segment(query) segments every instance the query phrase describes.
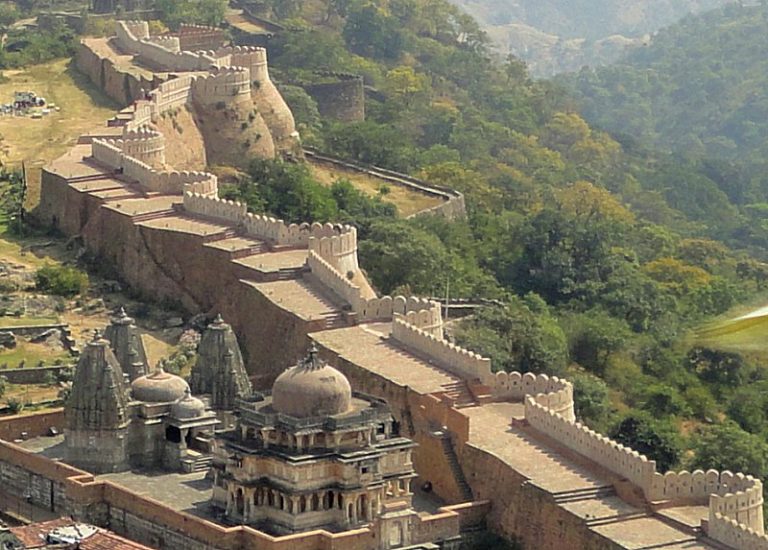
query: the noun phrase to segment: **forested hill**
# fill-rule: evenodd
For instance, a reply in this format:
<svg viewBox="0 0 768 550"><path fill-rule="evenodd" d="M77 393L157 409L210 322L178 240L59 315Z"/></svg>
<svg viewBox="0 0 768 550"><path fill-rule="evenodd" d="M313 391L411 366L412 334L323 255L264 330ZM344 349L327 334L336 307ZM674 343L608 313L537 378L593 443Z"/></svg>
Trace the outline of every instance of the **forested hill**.
<svg viewBox="0 0 768 550"><path fill-rule="evenodd" d="M484 309L470 320L452 326L452 339L491 358L496 369L544 372L574 379L579 417L657 460L662 470L675 466L732 469L768 477L768 446L760 436L768 431L768 372L751 358L703 347L688 337L696 326L742 302L756 299L768 278L768 267L754 259L768 248L768 228L754 223L726 191L731 180L730 166L689 161L624 147L608 134L591 128L574 110L572 101L554 83L530 80L523 64L514 59L494 64L487 39L473 19L443 0L274 0L263 15L287 26L270 44L270 71L292 109L304 142L336 155L405 172L466 193L469 218L452 222L433 217L401 219L377 197L367 197L344 182L323 188L301 164L257 160L223 194L247 202L252 210L272 212L289 221L344 221L358 226L360 259L378 292L497 299L504 305ZM370 88L364 122L342 123L322 119L312 98L294 84L326 79L329 71L361 74ZM167 1L167 11L194 0ZM756 255L741 250L748 244Z"/></svg>
<svg viewBox="0 0 768 550"><path fill-rule="evenodd" d="M651 46L634 52L616 65L596 70L586 70L570 78L586 118L598 126L657 147L703 156L756 163L762 167L768 153L768 5L742 6L734 4L697 17L691 17L659 33Z"/></svg>
<svg viewBox="0 0 768 550"><path fill-rule="evenodd" d="M690 13L698 13L721 6L729 0L454 0L455 3L477 18L502 52L510 51L528 63L536 76L548 76L569 70L576 70L585 65L601 65L614 60L627 48L643 44L645 35L675 22Z"/></svg>

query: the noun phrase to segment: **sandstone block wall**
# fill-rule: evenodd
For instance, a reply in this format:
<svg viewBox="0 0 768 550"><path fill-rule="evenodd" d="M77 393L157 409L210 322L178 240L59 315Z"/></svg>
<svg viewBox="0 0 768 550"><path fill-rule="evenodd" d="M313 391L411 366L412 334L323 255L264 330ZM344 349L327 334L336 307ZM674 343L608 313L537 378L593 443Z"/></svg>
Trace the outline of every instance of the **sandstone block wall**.
<svg viewBox="0 0 768 550"><path fill-rule="evenodd" d="M657 473L655 462L636 452L603 436L576 422L568 420L539 402L538 397L527 396L525 402L525 418L531 426L598 464L628 480L641 489L650 501L658 500L691 502L708 500L709 513L708 532L710 537L739 549L752 548L768 549L768 537L764 537L762 482L750 476L723 471L669 472L663 475Z"/></svg>
<svg viewBox="0 0 768 550"><path fill-rule="evenodd" d="M319 74L336 77L336 82L308 83L300 84L311 97L316 101L319 113L324 117L344 122L355 122L365 120L365 93L363 77L357 75L330 73L321 73Z"/></svg>
<svg viewBox="0 0 768 550"><path fill-rule="evenodd" d="M466 380L480 382L487 385L491 380L491 365L490 360L445 340L437 337L408 323L400 317L395 316L392 327L392 337L412 349L437 360L441 366L450 372Z"/></svg>
<svg viewBox="0 0 768 550"><path fill-rule="evenodd" d="M63 433L64 425L65 422L63 408L59 408L41 413L17 415L3 418L0 424L0 439L8 441L13 441L21 438L24 433L30 438L46 436L51 428L56 428L59 433Z"/></svg>

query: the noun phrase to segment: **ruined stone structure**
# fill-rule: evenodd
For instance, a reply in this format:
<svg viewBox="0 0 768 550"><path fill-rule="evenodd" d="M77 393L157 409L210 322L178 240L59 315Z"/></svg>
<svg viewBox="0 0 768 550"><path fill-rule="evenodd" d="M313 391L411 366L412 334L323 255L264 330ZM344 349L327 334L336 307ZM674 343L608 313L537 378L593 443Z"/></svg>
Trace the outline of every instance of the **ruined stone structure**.
<svg viewBox="0 0 768 550"><path fill-rule="evenodd" d="M115 355L123 373L132 381L148 373L148 363L143 342L132 318L127 315L124 309L120 308L117 314L111 321L110 325L105 328L104 335Z"/></svg>
<svg viewBox="0 0 768 550"><path fill-rule="evenodd" d="M397 547L409 544L412 536L410 525L416 525L416 513L411 506L410 480L415 477L411 460L413 442L393 432L393 419L385 403L353 392L343 374L322 362L313 349L307 358L278 377L270 394L256 394L249 399L240 401L237 429L218 435L215 446L213 504L223 508L234 523L243 522L273 533L294 533L320 528L336 531L372 524L387 547Z"/></svg>
<svg viewBox="0 0 768 550"><path fill-rule="evenodd" d="M191 391L196 394L208 394L211 407L217 410L227 411L235 408L236 399L250 396L252 389L243 361L237 339L230 325L225 324L220 315L206 329L199 344L197 360L191 372L190 383Z"/></svg>
<svg viewBox="0 0 768 550"><path fill-rule="evenodd" d="M97 333L93 341L88 344L77 365L70 398L65 408L66 421L65 440L68 461L93 473L116 472L140 466L147 467L161 466L175 470L192 471L199 463L206 464L210 460L194 448L208 447L206 443L198 443L198 437L206 441L219 421L201 400L191 396L186 382L179 377L163 372L161 368L152 374L135 377L128 388L124 383L123 371L107 340ZM123 312L118 321L127 319ZM123 328L130 325L126 324L117 326Z"/></svg>

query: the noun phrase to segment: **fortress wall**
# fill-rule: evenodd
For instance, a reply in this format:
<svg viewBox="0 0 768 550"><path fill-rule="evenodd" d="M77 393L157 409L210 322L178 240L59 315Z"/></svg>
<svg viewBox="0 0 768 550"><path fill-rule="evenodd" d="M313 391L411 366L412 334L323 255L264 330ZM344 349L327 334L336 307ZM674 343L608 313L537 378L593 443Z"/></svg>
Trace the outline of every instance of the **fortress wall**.
<svg viewBox="0 0 768 550"><path fill-rule="evenodd" d="M648 487L656 471L655 461L649 460L635 451L591 430L582 424L571 421L541 404L533 396L526 396L525 401L525 419L534 428L612 472L624 477L641 489Z"/></svg>
<svg viewBox="0 0 768 550"><path fill-rule="evenodd" d="M39 437L48 435L49 429L53 427L60 432L64 429L64 411L62 407L44 412L37 412L33 414L28 414L9 416L4 417L0 419L0 439L8 441L13 441L21 438L23 433L30 438Z"/></svg>
<svg viewBox="0 0 768 550"><path fill-rule="evenodd" d="M313 275L324 285L332 290L348 303L352 305L352 309L356 311L360 300L360 287L356 286L346 277L342 275L337 271L324 259L317 252L309 251L307 263L311 270Z"/></svg>
<svg viewBox="0 0 768 550"><path fill-rule="evenodd" d="M338 271L345 276L348 272L357 273L359 270L357 251L357 232L355 227L348 227L343 233L336 235L317 238L317 237L310 238L308 244L309 250L314 251Z"/></svg>
<svg viewBox="0 0 768 550"><path fill-rule="evenodd" d="M260 83L269 79L267 59L267 53L265 48L248 46L227 46L216 49L214 57L219 58L229 57L233 66L245 67L249 69L252 81Z"/></svg>
<svg viewBox="0 0 768 550"><path fill-rule="evenodd" d="M711 538L728 546L741 550L764 550L768 549L768 537L764 534L760 533L741 524L737 521L719 513L714 514L710 513L710 518L708 524L707 533Z"/></svg>
<svg viewBox="0 0 768 550"><path fill-rule="evenodd" d="M113 61L106 57L101 56L90 43L91 39L83 39L77 48L75 56L75 66L108 96L122 106L127 105L143 96L141 90L149 90L155 87L160 81L162 77L156 77L148 79L138 74L126 71L115 65Z"/></svg>
<svg viewBox="0 0 768 550"><path fill-rule="evenodd" d="M165 163L165 137L159 132L146 128L141 128L138 130L124 131L122 139L118 141L118 147L127 155L148 164L154 168L161 168Z"/></svg>
<svg viewBox="0 0 768 550"><path fill-rule="evenodd" d="M166 81L149 93L151 98L150 109L151 115L158 116L173 109L179 108L187 104L191 96L191 91L193 87L194 77L190 76L184 76ZM134 120L134 124L138 124L138 120Z"/></svg>
<svg viewBox="0 0 768 550"><path fill-rule="evenodd" d="M176 36L178 37L180 48L187 51L212 50L220 46L226 39L226 33L221 29L212 27L182 23Z"/></svg>
<svg viewBox="0 0 768 550"><path fill-rule="evenodd" d="M122 150L115 140L104 140L96 138L92 140L92 157L100 163L114 169L121 169L123 156Z"/></svg>
<svg viewBox="0 0 768 550"><path fill-rule="evenodd" d="M490 360L438 337L428 333L405 322L401 316L395 315L393 320L391 337L397 340L415 351L433 358L444 368L450 372L466 380L472 381L477 380L487 385L491 380L491 365Z"/></svg>
<svg viewBox="0 0 768 550"><path fill-rule="evenodd" d="M365 94L363 77L356 75L339 75L339 79L335 82L307 84L301 85L305 90L316 102L320 115L327 118L344 122L355 122L365 120Z"/></svg>
<svg viewBox="0 0 768 550"><path fill-rule="evenodd" d="M469 444L462 447L460 459L477 500L490 500L493 504L486 518L489 528L494 532L508 539L518 540L523 548L541 550L586 549L593 550L619 550L625 548L608 540L588 527L587 522L554 501L553 496L535 485L496 456Z"/></svg>
<svg viewBox="0 0 768 550"><path fill-rule="evenodd" d="M247 211L246 205L242 203L211 197L204 196L190 193L185 193L184 198L184 206L189 212L238 224L245 218Z"/></svg>
<svg viewBox="0 0 768 550"><path fill-rule="evenodd" d="M691 473L686 471L677 472L655 473L646 492L647 498L652 501L687 499L707 499L711 495L718 498L744 491L757 491L761 496L762 492L762 485L760 481L743 474L734 474L728 471L720 472L713 470L704 471L697 470ZM714 508L716 512L727 511L728 507L718 505Z"/></svg>
<svg viewBox="0 0 768 550"><path fill-rule="evenodd" d="M172 36L151 36L145 39L149 42L172 52L177 53L181 51L180 42L178 37Z"/></svg>
<svg viewBox="0 0 768 550"><path fill-rule="evenodd" d="M434 425L445 426L450 430L462 468L473 490L476 501L490 500L493 504L483 517L493 531L510 539L517 537L526 548L541 550L559 550L575 548L588 548L592 550L619 550L619 547L589 529L585 521L556 503L551 495L538 488L496 456L466 443L468 439L469 420L461 411L449 407L434 396L419 394L407 387L398 384L321 347L321 356L348 377L352 386L360 391L387 401L403 432L420 444L413 451L414 464L421 477L416 482L430 480L437 495L455 501L460 500L459 488L450 489L456 482L450 467L446 464L440 440L429 435Z"/></svg>
<svg viewBox="0 0 768 550"><path fill-rule="evenodd" d="M523 400L527 396L532 395L539 404L562 415L567 420L574 421L575 417L573 397L573 387L571 383L556 377L550 377L545 374L536 375L532 373L506 372L501 371L494 374L490 384L494 397L501 399Z"/></svg>
<svg viewBox="0 0 768 550"><path fill-rule="evenodd" d="M406 188L415 192L439 198L443 201L434 207L419 212L408 217L413 217L425 215L438 215L450 219L466 219L466 210L464 196L458 191L425 182L408 175L379 167L362 165L351 161L320 152L312 148L304 147L304 154L315 162L358 172L363 173L387 183Z"/></svg>
<svg viewBox="0 0 768 550"><path fill-rule="evenodd" d="M135 54L139 53L137 49L138 41L149 38L149 27L147 21L117 21L116 28L116 41L121 50L125 52Z"/></svg>
<svg viewBox="0 0 768 550"><path fill-rule="evenodd" d="M203 105L213 105L219 102L230 103L246 97L250 97L251 92L250 77L250 71L246 68L233 68L226 67L215 69L211 68L208 75L199 76L193 81L192 92L194 99Z"/></svg>

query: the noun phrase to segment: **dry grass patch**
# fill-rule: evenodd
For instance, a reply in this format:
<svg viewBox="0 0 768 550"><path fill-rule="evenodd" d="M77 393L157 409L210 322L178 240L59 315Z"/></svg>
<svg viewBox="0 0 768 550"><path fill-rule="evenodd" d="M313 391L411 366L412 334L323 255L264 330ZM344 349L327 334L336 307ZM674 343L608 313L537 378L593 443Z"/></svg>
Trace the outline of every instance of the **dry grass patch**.
<svg viewBox="0 0 768 550"><path fill-rule="evenodd" d="M346 179L357 189L372 197L379 195L379 190L385 185L390 192L382 196L382 201L394 204L397 208L399 217L407 217L429 208L439 205L442 201L437 198L413 191L407 188L395 185L364 173L330 166L323 163L315 163L309 160L309 164L313 177L324 185L329 186L339 179Z"/></svg>

